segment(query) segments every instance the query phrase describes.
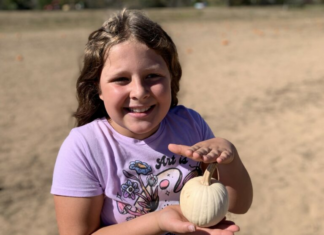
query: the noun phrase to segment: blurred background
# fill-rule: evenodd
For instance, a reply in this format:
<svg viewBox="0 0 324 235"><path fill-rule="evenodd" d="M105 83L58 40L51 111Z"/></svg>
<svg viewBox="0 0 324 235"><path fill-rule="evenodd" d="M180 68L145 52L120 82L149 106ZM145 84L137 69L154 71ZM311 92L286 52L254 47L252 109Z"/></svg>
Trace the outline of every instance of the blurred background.
<svg viewBox="0 0 324 235"><path fill-rule="evenodd" d="M0 9L7 10L62 10L66 11L71 10L96 9L106 7L119 8L123 7L134 8L178 7L188 7L193 6L196 8L202 8L206 6L220 6L224 5L229 6L249 6L284 5L304 6L310 4L319 4L324 3L324 0L0 0Z"/></svg>
<svg viewBox="0 0 324 235"><path fill-rule="evenodd" d="M125 7L143 10L150 17L162 25L177 44L183 71L180 93L180 103L196 110L204 117L216 135L226 138L235 144L252 178L254 189L254 200L251 210L245 215L228 214L228 218L241 225L241 235L265 235L290 234L297 235L324 234L324 160L323 156L324 122L324 9L323 0L215 0L203 1L181 0L86 0L0 0L0 234L21 235L58 235L53 202L50 192L54 163L61 144L75 123L71 116L76 108L75 83L81 68L83 51L89 34L100 26L114 12Z"/></svg>

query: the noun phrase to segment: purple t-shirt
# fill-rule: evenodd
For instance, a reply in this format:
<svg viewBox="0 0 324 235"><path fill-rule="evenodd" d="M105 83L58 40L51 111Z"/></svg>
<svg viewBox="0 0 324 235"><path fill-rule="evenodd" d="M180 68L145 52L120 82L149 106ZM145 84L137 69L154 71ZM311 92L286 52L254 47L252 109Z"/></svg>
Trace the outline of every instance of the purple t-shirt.
<svg viewBox="0 0 324 235"><path fill-rule="evenodd" d="M104 205L101 214L102 224L106 226L126 221L153 211L162 209L168 205L179 204L179 198L182 187L190 178L201 175L199 163L185 157L174 154L168 150L168 143L182 144L190 146L207 139L214 137L213 133L201 116L196 112L183 106L178 106L171 109L161 123L158 131L146 139L138 140L121 135L112 128L106 119L97 119L90 123L73 129L65 140L60 149L55 166L51 194L75 197L91 197L103 194L105 195Z"/></svg>

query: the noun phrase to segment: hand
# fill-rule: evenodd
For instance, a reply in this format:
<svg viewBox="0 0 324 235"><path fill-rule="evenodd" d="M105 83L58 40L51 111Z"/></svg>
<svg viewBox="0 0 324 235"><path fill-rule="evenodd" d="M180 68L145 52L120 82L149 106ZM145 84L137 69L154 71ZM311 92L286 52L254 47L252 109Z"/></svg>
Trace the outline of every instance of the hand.
<svg viewBox="0 0 324 235"><path fill-rule="evenodd" d="M184 156L188 157L196 161L207 163L217 162L223 164L227 164L233 161L236 151L234 145L225 139L219 138L211 138L213 139L206 140L198 143L190 147L190 146L183 145L169 144L168 148L172 152Z"/></svg>
<svg viewBox="0 0 324 235"><path fill-rule="evenodd" d="M158 212L157 217L157 222L161 230L167 232L179 234L206 235L232 235L236 232L239 231L239 227L231 221L225 220L225 217L221 222L216 225L212 227L207 228L203 228L196 226L191 223L182 215L181 211L180 206L176 205L172 205L174 206L169 206Z"/></svg>

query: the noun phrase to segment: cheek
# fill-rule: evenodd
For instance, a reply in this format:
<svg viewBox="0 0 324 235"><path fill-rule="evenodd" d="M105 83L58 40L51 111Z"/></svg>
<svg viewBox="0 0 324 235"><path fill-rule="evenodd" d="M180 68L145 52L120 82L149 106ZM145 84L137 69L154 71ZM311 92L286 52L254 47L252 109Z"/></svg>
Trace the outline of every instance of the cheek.
<svg viewBox="0 0 324 235"><path fill-rule="evenodd" d="M101 93L100 96L105 100L109 99L113 99L115 97L119 95L117 94L121 92L117 89L116 89L112 86L108 84L104 84L103 86L102 84L100 91L101 89Z"/></svg>
<svg viewBox="0 0 324 235"><path fill-rule="evenodd" d="M107 111L109 110L113 110L121 106L123 106L127 99L127 94L124 89L116 88L112 86L104 86L103 88L102 86L102 91L100 97L103 101L105 105Z"/></svg>
<svg viewBox="0 0 324 235"><path fill-rule="evenodd" d="M168 83L164 84L160 84L156 86L152 87L152 92L158 97L160 97L164 99L168 99L171 98L171 85Z"/></svg>

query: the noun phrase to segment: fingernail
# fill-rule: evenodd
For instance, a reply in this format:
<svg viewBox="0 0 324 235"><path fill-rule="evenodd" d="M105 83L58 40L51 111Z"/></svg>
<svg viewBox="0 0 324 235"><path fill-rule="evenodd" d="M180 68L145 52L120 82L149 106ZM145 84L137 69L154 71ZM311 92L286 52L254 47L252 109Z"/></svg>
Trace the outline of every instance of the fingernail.
<svg viewBox="0 0 324 235"><path fill-rule="evenodd" d="M194 232L195 230L195 226L193 225L189 225L188 228L190 232Z"/></svg>

